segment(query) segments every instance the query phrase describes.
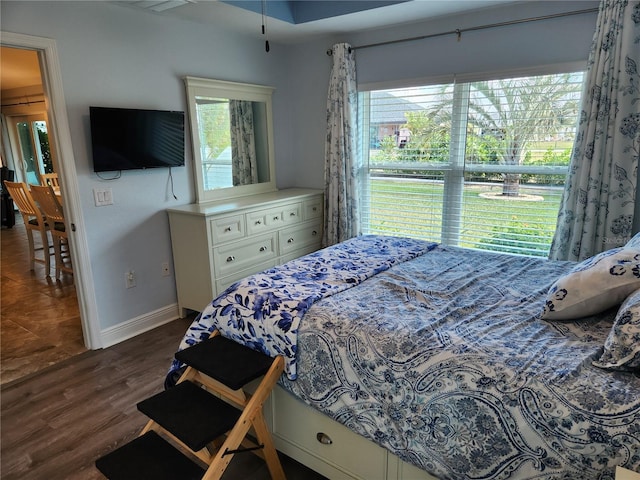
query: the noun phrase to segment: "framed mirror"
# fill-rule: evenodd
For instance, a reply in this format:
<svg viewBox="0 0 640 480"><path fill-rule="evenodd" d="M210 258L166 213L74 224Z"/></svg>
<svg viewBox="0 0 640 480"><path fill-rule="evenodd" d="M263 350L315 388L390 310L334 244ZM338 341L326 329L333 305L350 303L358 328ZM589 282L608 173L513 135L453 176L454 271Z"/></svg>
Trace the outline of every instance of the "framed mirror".
<svg viewBox="0 0 640 480"><path fill-rule="evenodd" d="M272 87L193 77L185 77L194 163L194 175L196 183L196 202L200 203L272 191L276 191L273 139L272 110Z"/></svg>

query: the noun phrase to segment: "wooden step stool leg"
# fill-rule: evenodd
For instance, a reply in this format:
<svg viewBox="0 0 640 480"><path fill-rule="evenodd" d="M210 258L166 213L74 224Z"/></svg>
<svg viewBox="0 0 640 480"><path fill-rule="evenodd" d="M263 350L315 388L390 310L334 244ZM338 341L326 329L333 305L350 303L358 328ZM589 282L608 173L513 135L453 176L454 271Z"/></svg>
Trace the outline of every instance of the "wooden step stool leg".
<svg viewBox="0 0 640 480"><path fill-rule="evenodd" d="M273 480L285 480L285 475L262 414L263 405L283 371L284 365L284 358L280 356L275 358L269 370L264 376L258 387L244 409L242 414L208 468L202 480L219 480L233 457L235 453L251 427L255 429L258 440L264 447L264 453L268 468Z"/></svg>
<svg viewBox="0 0 640 480"><path fill-rule="evenodd" d="M279 457L275 448L274 444L263 415L261 410L252 423L257 437L258 443L264 445L263 451L265 460L272 479L273 480L285 480L285 475L281 465Z"/></svg>

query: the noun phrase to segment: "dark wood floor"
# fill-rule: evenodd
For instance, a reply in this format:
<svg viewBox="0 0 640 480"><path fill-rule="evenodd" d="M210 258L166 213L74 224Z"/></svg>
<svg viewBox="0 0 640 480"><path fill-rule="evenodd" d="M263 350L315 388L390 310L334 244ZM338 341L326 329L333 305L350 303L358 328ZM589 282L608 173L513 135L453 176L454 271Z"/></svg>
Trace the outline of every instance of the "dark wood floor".
<svg viewBox="0 0 640 480"><path fill-rule="evenodd" d="M36 265L36 271L31 273L17 238L24 234L24 227L18 225L12 229L2 229L2 296L1 353L2 385L0 389L0 478L7 480L88 480L104 478L93 465L97 458L136 437L148 419L135 408L138 402L161 390L170 362L191 319L180 319L104 350L86 351L82 343L81 329L72 277L63 277L60 282L47 280L42 265ZM262 460L251 454L235 455L223 478L227 480L244 479L265 480L270 476ZM282 455L283 467L289 480L321 480L325 478Z"/></svg>

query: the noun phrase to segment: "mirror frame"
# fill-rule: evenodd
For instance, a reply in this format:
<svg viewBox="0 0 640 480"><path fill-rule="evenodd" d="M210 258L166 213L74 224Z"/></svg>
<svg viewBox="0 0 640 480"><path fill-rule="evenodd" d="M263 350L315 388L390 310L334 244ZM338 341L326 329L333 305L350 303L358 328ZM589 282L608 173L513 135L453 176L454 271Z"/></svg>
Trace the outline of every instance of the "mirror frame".
<svg viewBox="0 0 640 480"><path fill-rule="evenodd" d="M272 94L275 89L267 86L241 83L196 77L186 76L184 80L186 89L191 136L193 164L196 189L196 203L204 203L249 195L276 191L275 164L272 112ZM269 181L250 185L235 186L210 190L204 190L204 181L197 116L196 96L203 96L266 103L267 140L268 146Z"/></svg>

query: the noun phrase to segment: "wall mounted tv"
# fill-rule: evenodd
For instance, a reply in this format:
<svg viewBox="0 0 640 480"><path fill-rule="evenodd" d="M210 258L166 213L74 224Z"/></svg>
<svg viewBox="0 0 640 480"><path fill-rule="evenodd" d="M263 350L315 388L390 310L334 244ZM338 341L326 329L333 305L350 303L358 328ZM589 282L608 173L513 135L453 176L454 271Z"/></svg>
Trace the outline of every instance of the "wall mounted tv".
<svg viewBox="0 0 640 480"><path fill-rule="evenodd" d="M184 155L185 141L184 112L100 107L91 106L90 111L90 124L94 171L99 172L166 167L184 166L185 161Z"/></svg>

